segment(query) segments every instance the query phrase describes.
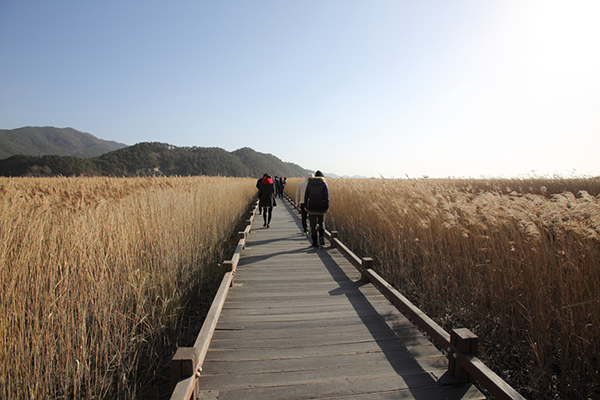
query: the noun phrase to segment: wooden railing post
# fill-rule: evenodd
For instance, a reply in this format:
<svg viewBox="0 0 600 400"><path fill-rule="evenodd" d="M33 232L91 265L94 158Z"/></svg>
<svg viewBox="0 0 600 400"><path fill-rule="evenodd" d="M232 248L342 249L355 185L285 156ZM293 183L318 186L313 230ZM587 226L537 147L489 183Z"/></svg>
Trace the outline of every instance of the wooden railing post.
<svg viewBox="0 0 600 400"><path fill-rule="evenodd" d="M373 259L369 257L365 257L363 258L362 259L362 265L363 271L361 271L361 280L364 282L370 282L370 280L365 271L373 268Z"/></svg>
<svg viewBox="0 0 600 400"><path fill-rule="evenodd" d="M452 330L450 337L450 343L455 349L463 355L469 355L476 356L478 352L478 337L468 329L464 328ZM449 359L448 370L450 374L458 379L460 383L465 383L470 381L470 376L467 371L462 368L456 361L456 357L453 353L449 355Z"/></svg>
<svg viewBox="0 0 600 400"><path fill-rule="evenodd" d="M335 238L336 240L339 236L339 232L337 231L331 231L331 236L329 239L329 243L331 246L332 247L336 247Z"/></svg>
<svg viewBox="0 0 600 400"><path fill-rule="evenodd" d="M171 375L171 385L173 390L181 379L187 378L196 374L197 366L198 362L197 357L197 350L193 347L179 347L171 361L170 367ZM194 398L197 398L197 388L194 388Z"/></svg>
<svg viewBox="0 0 600 400"><path fill-rule="evenodd" d="M331 233L331 237L330 241L331 247L336 247L336 244L335 239L338 239L339 235L339 232L337 231L332 231Z"/></svg>
<svg viewBox="0 0 600 400"><path fill-rule="evenodd" d="M227 261L223 261L222 265L223 271L223 273L232 272L233 270L233 262L230 260L225 260ZM233 286L233 282L234 280L233 275L231 281L231 286Z"/></svg>
<svg viewBox="0 0 600 400"><path fill-rule="evenodd" d="M242 239L244 240L244 244L242 248L244 249L246 248L246 244L245 244L247 237L246 231L241 231L239 232L238 233L238 239Z"/></svg>

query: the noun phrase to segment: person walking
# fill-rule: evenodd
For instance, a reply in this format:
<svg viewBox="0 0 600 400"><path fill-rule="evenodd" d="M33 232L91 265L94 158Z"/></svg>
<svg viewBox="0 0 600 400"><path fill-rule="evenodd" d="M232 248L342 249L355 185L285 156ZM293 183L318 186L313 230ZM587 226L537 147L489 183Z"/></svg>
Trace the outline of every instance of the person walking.
<svg viewBox="0 0 600 400"><path fill-rule="evenodd" d="M268 228L271 220L273 207L276 206L275 193L275 185L273 180L269 174L265 174L265 176L262 180L259 185L259 207L263 210L264 227Z"/></svg>
<svg viewBox="0 0 600 400"><path fill-rule="evenodd" d="M305 192L304 201L305 207L309 217L311 230L312 246L315 247L324 246L324 234L325 228L324 224L325 216L329 208L329 193L328 186L322 172L316 170L315 177L309 178L308 181Z"/></svg>
<svg viewBox="0 0 600 400"><path fill-rule="evenodd" d="M304 198L308 181L309 179L314 177L313 173L308 173L305 180L298 185L295 196L295 200L296 204L299 208L301 215L302 226L304 235L308 235L307 222L307 216L308 218L307 212L305 208Z"/></svg>
<svg viewBox="0 0 600 400"><path fill-rule="evenodd" d="M259 195L260 193L260 187L261 181L268 175L265 173L262 178L260 178L257 180L256 187L259 191ZM259 210L258 215L262 215L261 214L262 209L259 204ZM260 195L259 196L260 198Z"/></svg>
<svg viewBox="0 0 600 400"><path fill-rule="evenodd" d="M282 197L282 177L275 176L274 182L275 184L276 193L275 194L276 197Z"/></svg>
<svg viewBox="0 0 600 400"><path fill-rule="evenodd" d="M280 188L279 197L283 199L284 197L284 192L287 181L287 179L286 177L282 177L281 179L280 177Z"/></svg>

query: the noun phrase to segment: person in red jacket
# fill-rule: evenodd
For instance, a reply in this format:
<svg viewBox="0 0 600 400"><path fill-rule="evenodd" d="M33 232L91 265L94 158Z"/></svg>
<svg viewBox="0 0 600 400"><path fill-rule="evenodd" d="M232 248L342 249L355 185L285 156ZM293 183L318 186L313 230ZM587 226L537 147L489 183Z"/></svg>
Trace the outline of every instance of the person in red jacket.
<svg viewBox="0 0 600 400"><path fill-rule="evenodd" d="M262 181L268 174L265 173L262 178L260 178L257 180L256 187L259 191L259 195L260 193L260 186ZM260 205L258 211L259 209L258 215L261 215L262 211L262 207L261 209Z"/></svg>
<svg viewBox="0 0 600 400"><path fill-rule="evenodd" d="M260 182L258 186L259 188L259 206L262 210L264 221L263 227L269 228L269 225L271 220L273 207L276 206L275 195L275 185L273 180L269 174L265 174L264 178Z"/></svg>

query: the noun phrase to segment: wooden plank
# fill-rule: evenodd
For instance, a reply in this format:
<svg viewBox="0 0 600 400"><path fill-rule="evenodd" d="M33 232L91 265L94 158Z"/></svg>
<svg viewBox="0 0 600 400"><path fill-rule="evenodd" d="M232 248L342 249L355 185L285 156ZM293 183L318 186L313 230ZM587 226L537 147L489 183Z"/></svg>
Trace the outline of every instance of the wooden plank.
<svg viewBox="0 0 600 400"><path fill-rule="evenodd" d="M335 329L339 330L344 329L345 326L359 324L368 324L373 321L379 322L380 318L377 316L370 316L362 318L354 316L354 318L336 319L299 320L286 322L286 328L301 328L312 329L315 327L329 327L329 329ZM244 323L234 320L227 322L220 322L217 329L232 330L271 330L282 329L281 321L271 321L257 324L257 323L252 324L250 320Z"/></svg>
<svg viewBox="0 0 600 400"><path fill-rule="evenodd" d="M228 315L234 316L237 315L272 315L296 313L299 314L312 314L316 312L329 312L334 313L340 311L348 310L348 307L353 307L354 310L369 314L372 310L367 304L353 305L349 302L341 302L337 303L318 305L308 304L304 304L298 307L294 307L290 304L282 306L275 303L265 303L256 308L246 308L228 307L226 308Z"/></svg>
<svg viewBox="0 0 600 400"><path fill-rule="evenodd" d="M212 340L232 340L264 339L295 338L303 338L326 335L331 333L332 329L332 324L308 326L301 324L297 324L294 326L287 326L280 329L249 329L245 327L242 329L221 329L217 326ZM389 327L384 324L379 324L375 326L368 326L362 321L357 321L354 323L336 324L338 330L348 334L357 334L359 335L380 330L389 330Z"/></svg>
<svg viewBox="0 0 600 400"><path fill-rule="evenodd" d="M485 399L479 391L471 385L456 385L448 387L432 387L374 391L367 393L355 393L348 395L325 395L326 389L323 389L320 384L313 387L302 388L297 390L299 397L296 399L318 398L337 399L342 400L346 399L365 400L399 400L422 399L471 400L480 400ZM261 388L253 391L244 389L240 390L208 390L202 393L198 400L243 400L260 398L266 400L288 400L291 398L286 396L287 388L281 388L267 389Z"/></svg>
<svg viewBox="0 0 600 400"><path fill-rule="evenodd" d="M413 392L415 388L426 389L437 388L430 384L431 380L426 374L418 376L409 376L406 381L400 377L383 376L378 378L354 379L342 376L337 379L326 379L313 382L299 381L295 384L252 387L233 388L225 390L219 390L219 400L235 400L250 399L273 400L300 399L316 399L353 398L367 395L371 396L375 393L385 393L394 392L398 399L397 393L405 392L408 399L415 398ZM433 393L440 395L440 399L446 398L441 390ZM423 397L429 399L434 397Z"/></svg>
<svg viewBox="0 0 600 400"><path fill-rule="evenodd" d="M340 282L320 280L313 282L308 282L304 285L300 282L279 281L281 282L268 280L266 281L257 280L253 282L248 281L238 274L236 274L236 282L244 285L245 286L251 284L255 290L260 290L262 294L287 292L308 293L314 292L321 293L327 293L335 291L338 295L355 292L356 288L355 284L352 282Z"/></svg>
<svg viewBox="0 0 600 400"><path fill-rule="evenodd" d="M315 346L300 346L284 348L270 348L209 350L211 360L242 360L277 359L294 358L316 356L330 356L338 354L352 354L368 352L397 351L405 355L414 357L433 356L441 353L432 346L420 346L410 351L405 347L398 344L397 340L382 340L376 341L372 340L370 341L361 341L353 343L343 343Z"/></svg>
<svg viewBox="0 0 600 400"><path fill-rule="evenodd" d="M299 312L291 314L269 314L253 315L249 314L239 315L231 315L228 313L224 313L221 317L221 321L226 322L235 321L242 324L247 324L267 322L277 322L282 323L288 321L309 321L323 319L327 320L332 319L342 319L373 315L367 311L363 312L360 310L346 309L341 311L318 311L306 313L301 313Z"/></svg>
<svg viewBox="0 0 600 400"><path fill-rule="evenodd" d="M445 371L446 361L445 356L439 355L414 359L398 352L369 352L367 353L341 354L325 357L305 357L290 359L245 360L233 362L229 361L215 361L205 362L204 371L205 375L211 373L216 375L261 373L305 370L324 369L341 366L341 367L354 366L365 368L370 364L387 363L398 372L402 370L413 371L421 370L428 371L438 370Z"/></svg>
<svg viewBox="0 0 600 400"><path fill-rule="evenodd" d="M386 330L368 331L359 333L355 332L348 333L344 332L338 333L330 331L325 334L298 337L266 338L254 338L241 341L236 339L229 339L213 338L211 349L216 350L224 349L271 348L283 348L313 346L319 346L346 343L356 343L367 342L373 340L377 341L386 340L398 340L392 331Z"/></svg>
<svg viewBox="0 0 600 400"><path fill-rule="evenodd" d="M362 366L355 366L351 369L347 366L332 367L328 369L303 370L260 373L246 374L237 374L233 383L230 375L210 375L205 377L203 384L203 389L218 389L226 385L232 389L254 389L258 387L266 387L312 385L324 383L334 386L341 383L360 382L364 385L368 385L371 391L371 379L382 383L385 379L387 385L393 385L393 389L404 389L410 387L409 383L413 387L435 386L437 378L421 370L404 370L400 374L386 362ZM364 386L360 389L357 385L356 390L365 390Z"/></svg>
<svg viewBox="0 0 600 400"><path fill-rule="evenodd" d="M338 294L334 295L317 291L307 291L307 293L311 293L310 297L298 295L294 296L288 296L282 295L280 296L270 295L267 299L262 293L252 297L244 296L237 293L235 295L231 293L228 296L228 300L224 306L225 309L232 310L237 310L270 307L284 308L296 305L298 308L307 307L312 307L316 304L330 304L334 305L339 304L352 304L352 300L364 298L360 293L349 293L342 295Z"/></svg>

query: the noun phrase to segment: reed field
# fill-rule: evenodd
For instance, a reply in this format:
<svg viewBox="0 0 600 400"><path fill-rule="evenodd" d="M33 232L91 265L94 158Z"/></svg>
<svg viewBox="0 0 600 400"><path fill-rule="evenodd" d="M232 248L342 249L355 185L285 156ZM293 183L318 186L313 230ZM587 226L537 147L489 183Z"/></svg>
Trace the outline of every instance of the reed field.
<svg viewBox="0 0 600 400"><path fill-rule="evenodd" d="M0 178L0 382L0 399L53 399L152 398L141 394L158 371L164 371L177 346L190 346L180 334L186 323L183 311L193 302L211 301L212 293L204 293L221 278L219 265L228 249L230 236L246 215L249 206L256 195L256 180L214 177L124 178Z"/></svg>
<svg viewBox="0 0 600 400"><path fill-rule="evenodd" d="M376 270L408 298L448 331L454 328L467 327L480 337L480 357L505 380L528 399L600 399L600 182L599 178L557 179L421 180L364 180L328 179L332 207L326 218L326 229L339 231L340 239L359 255L374 257ZM287 193L293 198L300 179L288 180Z"/></svg>

